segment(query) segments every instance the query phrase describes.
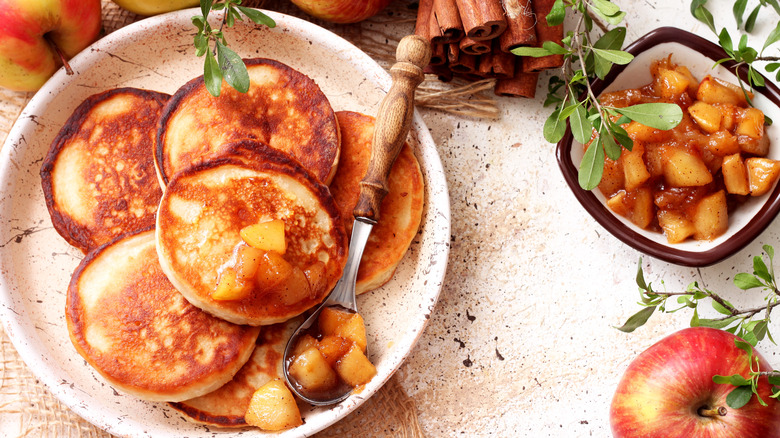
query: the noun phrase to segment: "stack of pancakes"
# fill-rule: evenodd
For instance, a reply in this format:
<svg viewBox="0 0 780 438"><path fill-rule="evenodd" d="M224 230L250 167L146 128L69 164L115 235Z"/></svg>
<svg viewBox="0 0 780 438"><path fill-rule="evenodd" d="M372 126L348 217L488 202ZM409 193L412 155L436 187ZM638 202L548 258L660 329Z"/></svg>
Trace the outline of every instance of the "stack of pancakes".
<svg viewBox="0 0 780 438"><path fill-rule="evenodd" d="M350 111L335 112L315 81L274 59L246 59L252 86L244 95L225 85L219 98L209 95L200 76L183 85L173 96L134 88L113 89L90 97L75 110L52 144L41 168L42 186L54 228L64 238L86 254L72 276L67 295L66 318L71 339L78 352L115 387L147 400L166 401L192 421L227 427L245 427L244 415L253 391L270 380L280 378L284 345L304 313L322 301L340 278L347 256L351 217L370 155L375 119ZM411 147L405 145L389 177L389 189L359 268L357 289L359 294L387 283L417 232L423 211L423 179ZM239 231L246 226L271 220L283 220L287 245L284 260L307 273L308 293L287 290L253 291L244 299L212 300L219 273L241 240Z"/></svg>

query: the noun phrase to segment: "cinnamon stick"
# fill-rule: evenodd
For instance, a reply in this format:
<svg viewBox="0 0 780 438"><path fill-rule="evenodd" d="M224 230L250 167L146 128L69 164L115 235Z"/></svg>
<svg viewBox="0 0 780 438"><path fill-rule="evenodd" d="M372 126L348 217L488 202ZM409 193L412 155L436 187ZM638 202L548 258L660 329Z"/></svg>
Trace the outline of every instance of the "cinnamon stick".
<svg viewBox="0 0 780 438"><path fill-rule="evenodd" d="M419 3L414 33L426 39L430 42L431 41L430 18L432 14L433 0L420 0Z"/></svg>
<svg viewBox="0 0 780 438"><path fill-rule="evenodd" d="M485 77L494 77L500 79L505 79L512 78L515 74L515 67L519 60L517 56L499 50L497 46L499 45L498 41L494 39L494 50L490 53L484 54L479 57L478 72Z"/></svg>
<svg viewBox="0 0 780 438"><path fill-rule="evenodd" d="M425 74L429 74L436 75L439 80L443 82L450 82L453 78L453 73L446 64L438 65L433 65L429 64L429 65L425 67L423 71Z"/></svg>
<svg viewBox="0 0 780 438"><path fill-rule="evenodd" d="M537 38L537 46L541 46L546 41L552 41L558 44L561 44L564 32L563 25L551 26L547 23L546 17L552 8L555 0L531 0L533 11L537 18L536 28ZM538 72L548 69L561 67L563 64L563 55L549 55L547 56L535 58L531 57L524 57L522 69L527 72Z"/></svg>
<svg viewBox="0 0 780 438"><path fill-rule="evenodd" d="M507 28L500 36L500 47L502 51L508 52L515 48L523 46L533 46L537 44L536 24L537 18L533 12L532 0L502 0L502 5L506 13Z"/></svg>
<svg viewBox="0 0 780 438"><path fill-rule="evenodd" d="M491 45L490 41L476 41L469 37L463 37L460 42L459 45L460 50L464 53L472 55L481 55L487 53L491 51Z"/></svg>
<svg viewBox="0 0 780 438"><path fill-rule="evenodd" d="M461 52L457 43L452 43L447 46L448 48L447 55L450 69L453 73L468 74L474 73L476 70L477 57L473 55L469 55Z"/></svg>
<svg viewBox="0 0 780 438"><path fill-rule="evenodd" d="M446 45L438 44L434 44L432 47L432 54L430 59L429 64L434 66L443 65L447 63L447 54Z"/></svg>
<svg viewBox="0 0 780 438"><path fill-rule="evenodd" d="M539 72L523 72L520 67L520 58L518 58L518 64L515 69L515 75L510 78L498 79L494 91L496 95L500 96L519 97L534 98L538 80Z"/></svg>
<svg viewBox="0 0 780 438"><path fill-rule="evenodd" d="M500 0L455 0L460 14L466 36L478 41L492 39L503 33L507 26Z"/></svg>
<svg viewBox="0 0 780 438"><path fill-rule="evenodd" d="M463 26L455 0L433 0L432 15L432 21L435 25L434 35L433 39L435 43L445 43L458 42L463 38L464 34Z"/></svg>

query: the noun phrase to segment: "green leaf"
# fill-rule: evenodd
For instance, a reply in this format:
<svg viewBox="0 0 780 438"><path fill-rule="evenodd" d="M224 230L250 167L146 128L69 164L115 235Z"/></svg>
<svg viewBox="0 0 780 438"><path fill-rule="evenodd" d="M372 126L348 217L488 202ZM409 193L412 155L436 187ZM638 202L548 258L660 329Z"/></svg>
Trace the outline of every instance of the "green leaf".
<svg viewBox="0 0 780 438"><path fill-rule="evenodd" d="M751 385L751 381L738 374L735 374L729 377L729 383L734 386L746 386Z"/></svg>
<svg viewBox="0 0 780 438"><path fill-rule="evenodd" d="M226 82L239 92L244 93L248 91L250 85L250 81L246 66L240 56L226 46L219 42L216 42L218 62Z"/></svg>
<svg viewBox="0 0 780 438"><path fill-rule="evenodd" d="M597 187L602 178L604 166L604 151L600 135L587 148L580 164L578 174L578 180L580 187L586 190L592 190Z"/></svg>
<svg viewBox="0 0 780 438"><path fill-rule="evenodd" d="M626 27L617 27L610 30L600 37L593 46L600 49L617 50L622 49L626 34Z"/></svg>
<svg viewBox="0 0 780 438"><path fill-rule="evenodd" d="M682 109L677 104L659 103L649 103L645 104L639 104L623 108L615 108L615 111L628 117L637 122L656 129L665 130L671 129L678 125L682 119L683 115Z"/></svg>
<svg viewBox="0 0 780 438"><path fill-rule="evenodd" d="M196 16L198 15L191 17L191 22L195 25L199 32L203 32L205 20L204 20L203 16Z"/></svg>
<svg viewBox="0 0 780 438"><path fill-rule="evenodd" d="M761 5L757 5L753 10L745 23L745 30L748 32L752 32L754 28L760 9Z"/></svg>
<svg viewBox="0 0 780 438"><path fill-rule="evenodd" d="M606 0L592 0L592 5L601 13L606 16L612 16L617 15L620 11L620 7L611 2Z"/></svg>
<svg viewBox="0 0 780 438"><path fill-rule="evenodd" d="M514 54L520 56L541 57L553 54L547 50L543 48L535 47L518 47L510 51Z"/></svg>
<svg viewBox="0 0 780 438"><path fill-rule="evenodd" d="M603 146L606 154L610 159L614 160L618 160L622 152L621 148L615 141L611 133L607 129L603 129L599 132L599 136L602 140Z"/></svg>
<svg viewBox="0 0 780 438"><path fill-rule="evenodd" d="M780 375L769 375L767 376L768 380L768 383L774 385L780 385Z"/></svg>
<svg viewBox="0 0 780 438"><path fill-rule="evenodd" d="M745 331L742 335L741 337L751 345L754 346L758 343L758 339L754 331L750 330L751 331Z"/></svg>
<svg viewBox="0 0 780 438"><path fill-rule="evenodd" d="M609 128L613 135L621 145L630 151L633 149L633 141L624 128L618 124L614 123L610 120L606 120Z"/></svg>
<svg viewBox="0 0 780 438"><path fill-rule="evenodd" d="M768 63L765 67L766 71L771 73L780 68L780 62L774 62L772 63Z"/></svg>
<svg viewBox="0 0 780 438"><path fill-rule="evenodd" d="M204 65L204 80L206 88L212 96L219 96L221 91L222 77L222 72L212 52L207 50Z"/></svg>
<svg viewBox="0 0 780 438"><path fill-rule="evenodd" d="M758 278L753 275L746 273L737 273L734 278L734 283L736 287L743 290L747 290L753 288L759 287L763 287L763 285Z"/></svg>
<svg viewBox="0 0 780 438"><path fill-rule="evenodd" d="M583 144L587 143L590 139L592 134L592 125L587 119L586 111L581 104L579 104L569 118L569 122L573 136L579 142Z"/></svg>
<svg viewBox="0 0 780 438"><path fill-rule="evenodd" d="M213 4L213 0L200 0L200 5L202 14L204 18L207 18L211 9Z"/></svg>
<svg viewBox="0 0 780 438"><path fill-rule="evenodd" d="M762 48L762 52L768 47L776 42L780 41L780 20L774 29L770 33L767 38Z"/></svg>
<svg viewBox="0 0 780 438"><path fill-rule="evenodd" d="M208 51L209 47L209 42L207 37L201 33L197 33L194 38L194 43L196 50L196 56L200 57L204 55Z"/></svg>
<svg viewBox="0 0 780 438"><path fill-rule="evenodd" d="M731 311L730 311L725 307L716 301L712 300L712 307L719 313L726 315L731 315Z"/></svg>
<svg viewBox="0 0 780 438"><path fill-rule="evenodd" d="M639 259L637 272L636 277L636 283L640 289L644 290L648 290L648 287L644 278L644 276L642 266L642 258L640 257Z"/></svg>
<svg viewBox="0 0 780 438"><path fill-rule="evenodd" d="M243 6L238 5L235 7L255 23L264 25L270 28L274 28L276 24L274 20L259 10Z"/></svg>
<svg viewBox="0 0 780 438"><path fill-rule="evenodd" d="M772 246L770 245L763 245L762 249L763 249L770 259L770 262L774 257L774 250Z"/></svg>
<svg viewBox="0 0 780 438"><path fill-rule="evenodd" d="M701 325L700 320L697 309L694 309L694 311L690 322L690 326L693 327L698 327Z"/></svg>
<svg viewBox="0 0 780 438"><path fill-rule="evenodd" d="M626 333L630 333L645 324L656 309L656 306L652 306L650 307L646 307L641 310L630 317L628 319L623 326L619 327L615 327L619 330Z"/></svg>
<svg viewBox="0 0 780 438"><path fill-rule="evenodd" d="M768 333L767 328L767 322L765 321L759 321L756 325L753 331L758 341L762 341Z"/></svg>
<svg viewBox="0 0 780 438"><path fill-rule="evenodd" d="M566 7L563 0L556 0L553 5L549 13L547 14L546 19L548 25L552 26L556 26L562 24L565 18Z"/></svg>
<svg viewBox="0 0 780 438"><path fill-rule="evenodd" d="M693 14L695 18L704 23L713 31L711 32L717 33L715 29L713 17L709 10L703 6L698 6L693 10Z"/></svg>
<svg viewBox="0 0 780 438"><path fill-rule="evenodd" d="M743 18L747 3L747 0L737 0L734 4L732 11L734 16L737 23L738 28L742 26Z"/></svg>
<svg viewBox="0 0 780 438"><path fill-rule="evenodd" d="M723 329L729 326L733 322L738 318L735 317L732 317L724 319L714 319L698 318L698 322L697 326L704 327L719 329Z"/></svg>
<svg viewBox="0 0 780 438"><path fill-rule="evenodd" d="M751 81L753 86L763 87L765 84L764 79L751 65L749 68L749 77Z"/></svg>
<svg viewBox="0 0 780 438"><path fill-rule="evenodd" d="M724 50L731 56L733 56L733 45L731 37L726 28L723 28L719 35L719 43ZM726 60L729 58L718 61L721 62Z"/></svg>
<svg viewBox="0 0 780 438"><path fill-rule="evenodd" d="M611 30L604 34L594 45L594 48L610 50L620 50L625 39L626 31L624 27L619 27ZM604 79L609 72L613 64L614 63L600 56L592 56L593 62L593 69L595 72L597 77Z"/></svg>
<svg viewBox="0 0 780 438"><path fill-rule="evenodd" d="M754 275L768 282L772 281L771 280L771 275L762 257L760 256L754 256L753 261L753 265Z"/></svg>
<svg viewBox="0 0 780 438"><path fill-rule="evenodd" d="M568 50L567 50L558 44L552 41L545 41L542 46L543 48L553 54L564 54L568 53Z"/></svg>
<svg viewBox="0 0 780 438"><path fill-rule="evenodd" d="M736 347L744 351L749 355L747 356L752 356L753 353L753 349L751 344L747 342L741 340L735 339L734 341Z"/></svg>
<svg viewBox="0 0 780 438"><path fill-rule="evenodd" d="M544 138L551 143L556 143L560 141L565 134L566 125L565 120L560 118L560 109L556 109L545 122L543 129Z"/></svg>
<svg viewBox="0 0 780 438"><path fill-rule="evenodd" d="M629 53L619 50L615 50L601 49L594 47L591 49L598 59L599 57L605 60L616 64L623 65L630 63L634 56Z"/></svg>
<svg viewBox="0 0 780 438"><path fill-rule="evenodd" d="M730 384L731 378L731 376L717 375L716 375L712 377L713 382L717 384Z"/></svg>
<svg viewBox="0 0 780 438"><path fill-rule="evenodd" d="M727 405L734 409L738 409L746 405L750 400L753 394L751 387L747 386L739 386L729 393L726 399Z"/></svg>

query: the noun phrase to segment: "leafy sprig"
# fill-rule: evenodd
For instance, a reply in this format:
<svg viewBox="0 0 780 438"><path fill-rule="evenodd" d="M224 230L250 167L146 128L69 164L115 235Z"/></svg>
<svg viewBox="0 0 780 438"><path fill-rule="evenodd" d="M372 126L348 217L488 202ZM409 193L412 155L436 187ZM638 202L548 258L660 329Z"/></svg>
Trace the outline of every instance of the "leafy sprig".
<svg viewBox="0 0 780 438"><path fill-rule="evenodd" d="M780 291L773 267L774 249L769 245L764 245L763 249L768 262L761 256L754 256L752 273L737 273L733 281L735 286L742 290L760 289L765 294L763 306L740 309L713 291L694 282L681 292L656 291L651 283L645 281L640 258L636 281L640 294L639 305L644 307L628 319L618 330L629 333L644 325L655 312L672 313L685 309L693 309L693 314L689 324L693 327L708 327L725 330L740 337L745 341L736 340L735 344L749 355L750 371L748 378L738 375L713 377L714 383L728 383L736 387L727 397L727 404L731 407L737 409L748 403L754 393L762 405L767 405L757 393L758 379L762 376L768 376L773 398L780 396L780 371L761 371L756 357L753 353L753 348L764 339L776 344L769 329L772 310L780 304ZM710 305L721 316L714 318L703 318L699 316L700 306ZM676 302L675 308L670 308L668 302L671 298Z"/></svg>
<svg viewBox="0 0 780 438"><path fill-rule="evenodd" d="M272 28L276 25L273 19L256 9L241 6L242 0L200 0L201 15L192 16L192 22L198 30L194 38L194 44L198 58L205 55L204 64L204 80L207 90L214 96L220 96L223 78L232 87L238 91L244 93L248 91L250 82L246 66L241 58L236 52L229 48L223 30L225 26L232 27L236 20L243 20L242 14L257 24L262 24ZM208 20L211 11L225 11L222 19L218 28L214 30Z"/></svg>
<svg viewBox="0 0 780 438"><path fill-rule="evenodd" d="M562 24L568 11L579 16L575 29L566 33L561 45L551 41L545 41L541 47L520 47L512 51L515 55L536 57L552 55L563 55L564 62L561 71L561 77L554 76L550 79L545 106L555 104L555 108L544 124L543 133L546 140L555 144L563 138L568 123L575 140L583 144L590 142L581 162L578 175L579 185L586 190L592 190L600 183L603 174L605 157L615 160L619 158L624 148L630 151L633 146L633 141L622 126L632 120L657 129L666 130L675 127L682 119L682 111L677 104L659 103L640 104L622 108L603 105L593 91L592 83L596 78L604 79L614 64L625 65L633 60L633 55L622 50L626 34L626 27L615 27L609 30L607 25L618 26L626 15L617 5L607 0L556 0L546 19L551 26Z"/></svg>
<svg viewBox="0 0 780 438"><path fill-rule="evenodd" d="M757 71L753 63L757 61L770 61L765 66L765 70L770 73L776 72L775 79L780 82L780 57L763 55L766 49L780 40L780 21L776 22L775 28L769 33L760 50L754 48L748 45L748 38L747 34L742 34L735 46L735 40L724 27L719 33L716 29L714 18L712 14L706 6L708 0L692 0L690 8L692 15L702 22L706 24L711 31L718 36L719 43L728 56L717 61L716 65L728 61L736 62L736 68L747 67L747 88L738 74L737 79L749 102L751 97L746 89L765 85L764 79ZM747 10L747 0L735 0L732 11L738 29L749 33L753 31L761 9L770 5L776 14L780 15L780 3L776 0L761 0L751 11L745 20L745 14Z"/></svg>

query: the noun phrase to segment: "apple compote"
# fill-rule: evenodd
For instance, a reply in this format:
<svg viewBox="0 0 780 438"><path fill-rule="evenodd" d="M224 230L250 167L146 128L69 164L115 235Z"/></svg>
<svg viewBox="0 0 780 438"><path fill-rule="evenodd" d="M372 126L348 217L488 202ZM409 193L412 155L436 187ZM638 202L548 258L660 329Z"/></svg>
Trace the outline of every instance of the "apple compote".
<svg viewBox="0 0 780 438"><path fill-rule="evenodd" d="M633 121L622 125L633 141L632 151L624 150L618 160L606 159L603 177L598 187L607 200L608 207L642 228L663 232L669 243L678 243L690 238L697 240L712 240L727 230L729 214L750 196L761 196L770 190L780 174L780 162L768 158L769 140L764 134L764 115L761 110L750 107L741 87L710 76L697 81L686 67L674 64L670 56L653 63L650 68L653 81L641 88L605 93L599 98L604 106L625 107L636 104L661 102L678 104L683 110L683 119L677 127L667 131L657 130Z"/></svg>
<svg viewBox="0 0 780 438"><path fill-rule="evenodd" d="M358 314L338 307L324 307L319 316L316 327L300 338L294 348L293 355L287 371L294 379L299 391L314 399L331 399L354 388L367 383L376 375L376 369L366 356L367 339L363 318Z"/></svg>

